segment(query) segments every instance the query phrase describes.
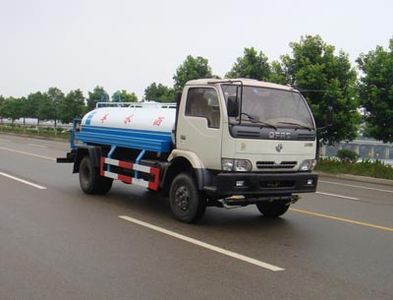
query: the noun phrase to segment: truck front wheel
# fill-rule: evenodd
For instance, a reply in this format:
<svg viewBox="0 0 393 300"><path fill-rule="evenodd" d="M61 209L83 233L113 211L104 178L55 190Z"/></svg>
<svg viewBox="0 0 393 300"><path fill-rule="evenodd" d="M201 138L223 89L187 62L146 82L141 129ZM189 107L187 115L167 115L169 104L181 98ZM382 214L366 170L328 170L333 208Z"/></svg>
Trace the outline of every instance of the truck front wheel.
<svg viewBox="0 0 393 300"><path fill-rule="evenodd" d="M100 176L98 168L94 167L92 161L88 155L84 156L80 163L79 170L79 176L80 186L83 192L87 194L91 194L102 195L108 193L112 186L113 179Z"/></svg>
<svg viewBox="0 0 393 300"><path fill-rule="evenodd" d="M263 215L264 216L270 218L275 218L280 216L284 214L288 209L291 203L287 202L278 201L274 202L268 202L264 201L264 202L257 203L256 205L258 209Z"/></svg>
<svg viewBox="0 0 393 300"><path fill-rule="evenodd" d="M169 199L171 210L175 218L183 222L188 223L193 223L198 221L203 215L205 211L206 207L206 200L203 196L198 190L194 180L188 173L183 173L176 176L172 182L169 195Z"/></svg>

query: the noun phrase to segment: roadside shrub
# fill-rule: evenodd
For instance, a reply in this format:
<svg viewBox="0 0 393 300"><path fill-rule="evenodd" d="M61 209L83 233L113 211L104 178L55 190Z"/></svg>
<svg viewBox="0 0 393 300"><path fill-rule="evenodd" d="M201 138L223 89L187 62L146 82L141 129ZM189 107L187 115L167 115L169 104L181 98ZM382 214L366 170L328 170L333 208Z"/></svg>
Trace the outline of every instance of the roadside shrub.
<svg viewBox="0 0 393 300"><path fill-rule="evenodd" d="M51 137L69 139L70 134L69 129L58 128L55 130L54 128L50 127L41 127L26 125L27 126L17 125L4 125L0 124L0 132L2 132L32 136Z"/></svg>
<svg viewBox="0 0 393 300"><path fill-rule="evenodd" d="M393 165L385 164L381 161L376 160L376 161L365 159L360 162L356 163L348 163L338 160L334 158L320 158L316 167L316 170L319 171L337 174L351 174L355 175L373 177L393 180Z"/></svg>
<svg viewBox="0 0 393 300"><path fill-rule="evenodd" d="M337 152L337 156L342 162L351 163L355 163L358 159L359 157L357 153L351 150L347 149L342 149Z"/></svg>

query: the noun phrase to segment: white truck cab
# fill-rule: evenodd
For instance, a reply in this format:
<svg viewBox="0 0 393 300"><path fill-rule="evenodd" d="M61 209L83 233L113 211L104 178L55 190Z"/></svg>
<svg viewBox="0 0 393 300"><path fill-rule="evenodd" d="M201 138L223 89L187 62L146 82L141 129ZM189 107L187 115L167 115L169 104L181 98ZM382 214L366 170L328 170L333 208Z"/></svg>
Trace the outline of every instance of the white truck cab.
<svg viewBox="0 0 393 300"><path fill-rule="evenodd" d="M298 197L293 193L315 192L317 184L317 175L312 173L315 163L317 137L315 123L310 109L304 97L296 90L290 87L247 79L225 80L201 79L188 82L184 88L178 109L176 132L176 147L172 152L168 159L183 157L192 164L194 174L199 182L199 189L203 191L211 202L220 202L223 206L256 204L264 215L275 217L285 212L290 204L296 201Z"/></svg>

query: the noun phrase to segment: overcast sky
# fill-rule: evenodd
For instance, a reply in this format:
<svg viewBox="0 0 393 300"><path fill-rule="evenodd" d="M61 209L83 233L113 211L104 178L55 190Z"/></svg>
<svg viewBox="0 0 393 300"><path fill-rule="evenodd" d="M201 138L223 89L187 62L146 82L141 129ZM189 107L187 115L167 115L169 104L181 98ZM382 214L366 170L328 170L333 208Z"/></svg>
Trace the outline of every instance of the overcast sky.
<svg viewBox="0 0 393 300"><path fill-rule="evenodd" d="M0 0L0 95L21 97L38 90L43 91L54 85L66 92L72 89L80 88L86 93L97 85L102 85L110 94L119 89L134 91L140 98L146 86L153 82L160 82L167 85L173 85L172 75L188 54L207 58L214 74L222 76L230 69L237 57L241 56L245 47L253 47L264 52L271 61L290 51L289 42L299 40L302 35L319 34L328 43L348 53L352 62L359 54L373 49L378 45L387 46L389 39L393 37L393 1L385 0L323 0L270 1L244 0L235 1L229 0L166 0L162 1L142 0L112 0L108 1L92 0Z"/></svg>

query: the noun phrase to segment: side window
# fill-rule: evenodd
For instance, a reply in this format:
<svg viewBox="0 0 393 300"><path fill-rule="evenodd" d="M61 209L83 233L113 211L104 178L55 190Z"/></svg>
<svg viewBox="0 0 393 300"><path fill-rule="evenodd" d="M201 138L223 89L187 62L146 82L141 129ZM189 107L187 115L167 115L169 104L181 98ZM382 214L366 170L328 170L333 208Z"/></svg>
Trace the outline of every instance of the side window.
<svg viewBox="0 0 393 300"><path fill-rule="evenodd" d="M199 117L203 117L207 119L208 123L208 127L213 128L220 128L220 112L218 98L217 94L215 90L211 88L189 88L188 92L185 115L188 116Z"/></svg>

